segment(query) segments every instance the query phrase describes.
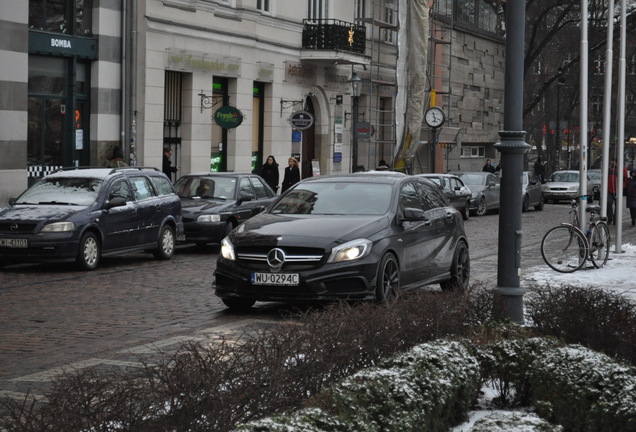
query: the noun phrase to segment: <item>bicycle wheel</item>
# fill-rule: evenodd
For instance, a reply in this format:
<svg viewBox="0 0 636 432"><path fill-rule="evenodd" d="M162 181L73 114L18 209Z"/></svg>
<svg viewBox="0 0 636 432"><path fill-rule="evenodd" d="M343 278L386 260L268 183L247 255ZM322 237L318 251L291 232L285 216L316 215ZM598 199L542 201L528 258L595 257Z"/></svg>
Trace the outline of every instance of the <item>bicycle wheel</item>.
<svg viewBox="0 0 636 432"><path fill-rule="evenodd" d="M550 229L544 236L541 243L541 253L544 260L549 267L558 272L567 273L573 272L581 268L585 263L588 256L588 249L587 242L581 231L570 225L562 225Z"/></svg>
<svg viewBox="0 0 636 432"><path fill-rule="evenodd" d="M609 228L605 222L598 222L592 229L591 237L589 242L590 258L593 264L597 268L601 268L606 264L608 259L611 239Z"/></svg>

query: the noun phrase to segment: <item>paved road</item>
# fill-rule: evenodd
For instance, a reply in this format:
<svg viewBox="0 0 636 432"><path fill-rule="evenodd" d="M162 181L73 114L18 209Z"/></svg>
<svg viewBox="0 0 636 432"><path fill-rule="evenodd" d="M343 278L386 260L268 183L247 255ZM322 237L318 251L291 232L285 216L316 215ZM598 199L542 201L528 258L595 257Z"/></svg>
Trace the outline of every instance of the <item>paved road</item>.
<svg viewBox="0 0 636 432"><path fill-rule="evenodd" d="M213 247L203 250L192 247L182 247L171 261L156 261L148 254L138 254L115 258L104 259L100 268L92 272L79 271L72 265L28 265L10 266L0 271L0 396L22 398L27 391L37 395L65 370L82 368L90 366L117 367L133 364L140 356L149 357L161 350L170 351L186 341L210 342L220 338L230 339L251 328L260 327L280 320L282 305L261 303L249 314L231 314L212 293L210 286L217 249ZM473 274L473 280L496 282L499 215L490 214L479 218L473 217L465 223L470 242ZM530 211L523 214L522 266L526 268L542 263L539 248L540 239L548 228L567 218L568 205L546 205L545 211ZM636 228L625 225L625 235L636 239Z"/></svg>

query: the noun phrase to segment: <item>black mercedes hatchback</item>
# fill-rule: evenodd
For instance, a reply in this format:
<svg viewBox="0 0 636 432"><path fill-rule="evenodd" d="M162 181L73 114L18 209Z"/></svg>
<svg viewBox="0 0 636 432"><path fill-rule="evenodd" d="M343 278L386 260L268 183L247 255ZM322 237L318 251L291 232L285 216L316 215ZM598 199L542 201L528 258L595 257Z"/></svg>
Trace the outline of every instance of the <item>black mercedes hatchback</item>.
<svg viewBox="0 0 636 432"><path fill-rule="evenodd" d="M158 259L170 259L174 252L176 239L184 236L180 201L169 180L161 171L153 168L126 167L122 168L99 168L63 170L45 177L10 202L10 206L0 210L0 265L15 262L75 261L85 270L96 269L102 256L139 251L151 251Z"/></svg>
<svg viewBox="0 0 636 432"><path fill-rule="evenodd" d="M469 249L461 215L442 194L439 187L427 179L412 176L366 175L350 175L313 177L300 182L280 197L265 211L244 222L223 239L214 276L215 292L229 308L240 310L248 309L257 301L298 302L342 299L385 300L397 296L400 290L438 283L445 290L463 290L468 286L470 273Z"/></svg>

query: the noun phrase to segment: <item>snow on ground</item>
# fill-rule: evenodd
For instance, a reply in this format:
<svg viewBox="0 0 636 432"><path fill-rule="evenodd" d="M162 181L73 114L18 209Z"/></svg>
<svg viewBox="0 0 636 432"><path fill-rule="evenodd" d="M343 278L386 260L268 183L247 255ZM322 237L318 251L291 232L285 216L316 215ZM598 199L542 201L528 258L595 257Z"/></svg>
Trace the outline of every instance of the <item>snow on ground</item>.
<svg viewBox="0 0 636 432"><path fill-rule="evenodd" d="M522 287L527 288L531 285L540 285L549 284L555 286L565 284L583 287L591 286L610 289L623 294L627 298L636 300L636 245L628 243L622 246L622 253L616 253L615 248L611 248L609 259L606 265L600 269L586 268L570 273L558 273L544 264L526 269L521 279Z"/></svg>

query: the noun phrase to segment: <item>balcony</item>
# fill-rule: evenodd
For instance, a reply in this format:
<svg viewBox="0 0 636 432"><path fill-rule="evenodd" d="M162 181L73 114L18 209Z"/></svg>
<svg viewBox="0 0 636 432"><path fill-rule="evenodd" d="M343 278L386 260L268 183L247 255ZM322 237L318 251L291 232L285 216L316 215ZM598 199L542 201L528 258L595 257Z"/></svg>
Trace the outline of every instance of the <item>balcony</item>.
<svg viewBox="0 0 636 432"><path fill-rule="evenodd" d="M366 30L365 26L346 22L335 19L323 19L319 20L303 20L303 27L301 61L331 62L341 64L368 64L369 60L365 57L366 43Z"/></svg>

